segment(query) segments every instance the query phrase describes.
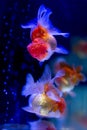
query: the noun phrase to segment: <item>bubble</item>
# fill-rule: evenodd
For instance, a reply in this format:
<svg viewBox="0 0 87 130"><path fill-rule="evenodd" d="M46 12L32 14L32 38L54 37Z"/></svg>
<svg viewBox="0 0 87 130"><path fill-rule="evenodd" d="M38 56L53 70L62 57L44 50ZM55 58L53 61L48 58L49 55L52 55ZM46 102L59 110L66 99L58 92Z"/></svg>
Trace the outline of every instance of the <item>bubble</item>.
<svg viewBox="0 0 87 130"><path fill-rule="evenodd" d="M8 60L6 59L8 58L4 57L4 61Z"/></svg>
<svg viewBox="0 0 87 130"><path fill-rule="evenodd" d="M8 46L6 46L5 49L8 49Z"/></svg>
<svg viewBox="0 0 87 130"><path fill-rule="evenodd" d="M6 107L6 110L8 110L8 107Z"/></svg>
<svg viewBox="0 0 87 130"><path fill-rule="evenodd" d="M25 11L25 9L22 9L21 12L24 13Z"/></svg>
<svg viewBox="0 0 87 130"><path fill-rule="evenodd" d="M5 52L3 51L1 53L3 56Z"/></svg>
<svg viewBox="0 0 87 130"><path fill-rule="evenodd" d="M23 39L26 39L24 38L26 37L22 36Z"/></svg>
<svg viewBox="0 0 87 130"><path fill-rule="evenodd" d="M9 76L6 76L6 79L9 79Z"/></svg>
<svg viewBox="0 0 87 130"><path fill-rule="evenodd" d="M9 32L12 32L13 30L14 29L10 29Z"/></svg>
<svg viewBox="0 0 87 130"><path fill-rule="evenodd" d="M9 104L9 101L7 101L7 104Z"/></svg>
<svg viewBox="0 0 87 130"><path fill-rule="evenodd" d="M8 22L5 22L5 25L8 26Z"/></svg>
<svg viewBox="0 0 87 130"><path fill-rule="evenodd" d="M7 71L4 69L3 68L2 73L5 73Z"/></svg>
<svg viewBox="0 0 87 130"><path fill-rule="evenodd" d="M13 121L15 119L12 118L9 120Z"/></svg>
<svg viewBox="0 0 87 130"><path fill-rule="evenodd" d="M12 92L13 95L16 93Z"/></svg>
<svg viewBox="0 0 87 130"><path fill-rule="evenodd" d="M4 128L3 128L2 130L8 130Z"/></svg>
<svg viewBox="0 0 87 130"><path fill-rule="evenodd" d="M30 4L28 4L27 7L30 7Z"/></svg>
<svg viewBox="0 0 87 130"><path fill-rule="evenodd" d="M11 64L9 64L8 67L11 68Z"/></svg>
<svg viewBox="0 0 87 130"><path fill-rule="evenodd" d="M8 113L4 114L7 116L8 116Z"/></svg>
<svg viewBox="0 0 87 130"><path fill-rule="evenodd" d="M6 90L5 94L7 95L8 93Z"/></svg>
<svg viewBox="0 0 87 130"><path fill-rule="evenodd" d="M10 41L6 42L9 44L12 42Z"/></svg>
<svg viewBox="0 0 87 130"><path fill-rule="evenodd" d="M8 120L5 119L4 121L6 122ZM3 129L6 130L8 129Z"/></svg>
<svg viewBox="0 0 87 130"><path fill-rule="evenodd" d="M6 38L7 36L7 34L4 34L3 37Z"/></svg>
<svg viewBox="0 0 87 130"><path fill-rule="evenodd" d="M6 89L4 89L3 92L6 92Z"/></svg>
<svg viewBox="0 0 87 130"><path fill-rule="evenodd" d="M11 56L15 55L14 54L14 50L11 50L10 53Z"/></svg>
<svg viewBox="0 0 87 130"><path fill-rule="evenodd" d="M12 35L12 33L9 33L10 38Z"/></svg>
<svg viewBox="0 0 87 130"><path fill-rule="evenodd" d="M5 81L4 84L5 85L8 83Z"/></svg>
<svg viewBox="0 0 87 130"><path fill-rule="evenodd" d="M6 19L6 16L3 16L3 19Z"/></svg>
<svg viewBox="0 0 87 130"><path fill-rule="evenodd" d="M8 70L9 73L11 71L9 67Z"/></svg>

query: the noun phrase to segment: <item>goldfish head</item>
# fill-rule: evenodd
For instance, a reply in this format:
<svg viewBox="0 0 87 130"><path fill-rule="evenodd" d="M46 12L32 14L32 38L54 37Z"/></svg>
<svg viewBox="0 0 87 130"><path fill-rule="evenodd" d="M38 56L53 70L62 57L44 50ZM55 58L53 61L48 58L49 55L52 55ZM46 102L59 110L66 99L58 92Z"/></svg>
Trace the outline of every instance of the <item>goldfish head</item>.
<svg viewBox="0 0 87 130"><path fill-rule="evenodd" d="M32 56L32 57L40 61L43 61L44 58L48 56L48 51L50 47L49 44L48 44L41 39L40 38L36 38L38 39L35 39L32 43L27 46L28 53L29 52Z"/></svg>

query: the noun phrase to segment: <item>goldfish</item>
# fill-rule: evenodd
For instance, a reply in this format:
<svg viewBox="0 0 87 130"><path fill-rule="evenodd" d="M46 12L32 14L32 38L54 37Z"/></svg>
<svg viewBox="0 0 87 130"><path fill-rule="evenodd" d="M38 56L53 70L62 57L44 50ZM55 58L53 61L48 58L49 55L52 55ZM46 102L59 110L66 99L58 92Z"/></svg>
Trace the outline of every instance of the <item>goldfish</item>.
<svg viewBox="0 0 87 130"><path fill-rule="evenodd" d="M32 20L26 25L22 25L22 28L29 28L31 29L30 33L30 37L32 41L27 47L28 52L30 53L32 57L37 59L39 61L43 61L43 63L46 59L47 60L52 56L54 52L59 53L67 54L68 52L67 50L62 47L57 47L57 41L55 37L53 36L56 35L61 35L65 37L68 37L69 35L69 33L63 33L58 29L54 27L53 26L50 20L49 21L49 17L52 12L51 10L47 8L43 5L41 5L38 11L38 13L37 18L32 21Z"/></svg>
<svg viewBox="0 0 87 130"><path fill-rule="evenodd" d="M85 81L86 80L85 76L81 73L82 69L82 66L73 67L75 66L72 67L69 65L63 60L59 60L59 62L58 60L56 64L55 62L54 68L55 74L58 70L62 69L65 73L65 75L61 77L55 79L55 82L59 89L64 93L70 93L74 88L74 86L79 85L77 84L81 81Z"/></svg>
<svg viewBox="0 0 87 130"><path fill-rule="evenodd" d="M28 112L34 113L40 116L49 117L54 117L58 118L62 116L62 114L63 116L65 111L66 105L65 101L62 97L61 98L62 94L53 84L55 78L64 75L63 71L61 70L56 74L54 78L51 78L51 74L50 70L48 66L46 66L43 74L39 80L35 83L34 84L34 80L33 77L29 74L25 85L22 92L22 95L26 96L31 95L29 99L29 105L25 107L23 107L23 111L24 110Z"/></svg>
<svg viewBox="0 0 87 130"><path fill-rule="evenodd" d="M79 58L87 58L87 41L85 40L79 40L77 44L73 46L73 50L77 55Z"/></svg>
<svg viewBox="0 0 87 130"><path fill-rule="evenodd" d="M23 107L23 110L28 111L26 112L34 113L39 116L44 117L50 117L59 118L63 116L65 111L66 105L65 100L61 97L57 98L59 99L56 98L56 100L54 100L50 98L44 93L40 94L32 94L29 99L29 106Z"/></svg>
<svg viewBox="0 0 87 130"><path fill-rule="evenodd" d="M31 128L31 130L57 130L53 123L49 121L42 120L38 120L40 121L29 122L29 124Z"/></svg>

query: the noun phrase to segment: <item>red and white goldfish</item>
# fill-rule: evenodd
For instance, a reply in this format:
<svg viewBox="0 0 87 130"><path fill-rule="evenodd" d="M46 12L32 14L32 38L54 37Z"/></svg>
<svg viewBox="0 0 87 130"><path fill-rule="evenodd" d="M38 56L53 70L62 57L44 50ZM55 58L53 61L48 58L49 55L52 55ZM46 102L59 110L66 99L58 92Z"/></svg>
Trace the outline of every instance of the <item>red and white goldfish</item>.
<svg viewBox="0 0 87 130"><path fill-rule="evenodd" d="M40 121L30 122L29 123L31 130L57 130L53 123L49 121L42 120L38 120Z"/></svg>
<svg viewBox="0 0 87 130"><path fill-rule="evenodd" d="M37 18L26 25L25 26L23 25L22 24L22 28L29 28L31 29L30 36L32 41L31 44L28 45L27 48L28 51L32 56L33 57L40 61L44 61L49 59L54 52L66 54L69 53L62 47L57 47L57 43L56 38L52 35L61 35L65 37L68 37L69 33L63 33L58 29L54 28L49 19L50 14L52 13L50 9L44 7L44 5L41 5L38 11L38 13Z"/></svg>
<svg viewBox="0 0 87 130"><path fill-rule="evenodd" d="M73 91L74 86L75 86L81 81L85 81L85 76L81 73L82 67L83 66L77 66L76 68L74 67L69 66L64 60L60 60L59 62L58 60L56 64L55 62L54 69L55 73L56 72L60 70L61 68L65 73L65 75L61 77L55 79L55 83L57 84L59 89L64 93L70 93L71 91L72 89Z"/></svg>
<svg viewBox="0 0 87 130"><path fill-rule="evenodd" d="M33 78L30 74L28 75L26 84L23 89L22 94L26 96L31 95L29 99L29 106L23 108L24 110L29 112L34 113L40 116L50 117L54 117L58 118L64 115L65 110L66 106L65 100L61 97L62 95L62 94L53 84L55 78L58 77L63 76L64 74L62 70L59 71L54 78L51 79L51 74L50 70L48 66L46 66L45 70L41 78L35 83L34 82Z"/></svg>

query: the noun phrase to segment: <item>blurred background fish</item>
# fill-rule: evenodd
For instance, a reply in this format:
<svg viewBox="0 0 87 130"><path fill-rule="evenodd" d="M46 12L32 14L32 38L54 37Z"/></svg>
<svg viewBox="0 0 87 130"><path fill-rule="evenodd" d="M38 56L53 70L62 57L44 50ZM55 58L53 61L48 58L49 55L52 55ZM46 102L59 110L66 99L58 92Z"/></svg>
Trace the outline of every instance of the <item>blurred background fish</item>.
<svg viewBox="0 0 87 130"><path fill-rule="evenodd" d="M54 65L53 69L54 67L54 73L58 73L56 72L62 69L65 73L65 75L59 78L55 78L55 82L58 87L63 93L67 93L72 95L71 91L73 90L75 86L79 84L80 81L86 81L86 80L85 76L81 73L82 69L82 66L76 66L78 67L71 66L68 64L67 63L64 59L57 59L59 60L55 61Z"/></svg>
<svg viewBox="0 0 87 130"><path fill-rule="evenodd" d="M72 49L74 52L78 57L83 59L87 59L87 39L82 38L84 39L79 38L77 42L76 40L76 44L73 45Z"/></svg>

